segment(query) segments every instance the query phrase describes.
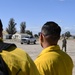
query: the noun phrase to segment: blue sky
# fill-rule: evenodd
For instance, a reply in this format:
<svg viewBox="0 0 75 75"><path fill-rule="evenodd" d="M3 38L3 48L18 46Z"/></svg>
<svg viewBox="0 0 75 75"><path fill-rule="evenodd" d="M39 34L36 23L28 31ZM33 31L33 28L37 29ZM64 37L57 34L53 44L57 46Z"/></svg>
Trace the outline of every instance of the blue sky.
<svg viewBox="0 0 75 75"><path fill-rule="evenodd" d="M62 29L62 33L67 32L65 31L69 31L72 33L70 34L75 34L75 0L0 0L0 17L2 20L4 26L3 27L5 30L7 26L8 28L8 23L10 19L10 18L14 18L16 23L17 23L16 27L19 32L20 28L20 23L23 21L27 22L26 23L26 29L28 29L32 31L33 33L37 33L41 31L40 30L43 24L48 21L54 21L59 24Z"/></svg>

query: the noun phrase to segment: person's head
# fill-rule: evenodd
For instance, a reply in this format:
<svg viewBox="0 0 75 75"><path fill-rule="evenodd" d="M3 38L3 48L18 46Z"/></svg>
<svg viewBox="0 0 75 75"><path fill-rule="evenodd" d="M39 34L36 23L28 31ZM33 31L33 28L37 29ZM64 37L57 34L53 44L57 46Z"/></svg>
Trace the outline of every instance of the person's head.
<svg viewBox="0 0 75 75"><path fill-rule="evenodd" d="M48 21L50 22L47 22L42 26L39 38L41 46L44 48L51 45L57 45L57 43L60 37L61 30L60 26L56 23L52 21Z"/></svg>
<svg viewBox="0 0 75 75"><path fill-rule="evenodd" d="M0 18L0 36L1 40L3 37L2 33L3 29L3 26Z"/></svg>

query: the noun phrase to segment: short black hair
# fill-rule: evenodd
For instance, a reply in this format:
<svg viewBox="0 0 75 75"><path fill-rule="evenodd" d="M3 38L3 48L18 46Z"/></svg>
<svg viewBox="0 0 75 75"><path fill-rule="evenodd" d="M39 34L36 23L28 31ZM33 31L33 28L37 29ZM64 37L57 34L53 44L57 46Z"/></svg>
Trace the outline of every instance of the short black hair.
<svg viewBox="0 0 75 75"><path fill-rule="evenodd" d="M1 19L0 20L0 30L3 30L3 27Z"/></svg>
<svg viewBox="0 0 75 75"><path fill-rule="evenodd" d="M53 39L59 39L60 37L61 30L60 26L56 23L52 21L48 21L50 22L46 22L42 27L41 31L44 35L45 36L52 36Z"/></svg>

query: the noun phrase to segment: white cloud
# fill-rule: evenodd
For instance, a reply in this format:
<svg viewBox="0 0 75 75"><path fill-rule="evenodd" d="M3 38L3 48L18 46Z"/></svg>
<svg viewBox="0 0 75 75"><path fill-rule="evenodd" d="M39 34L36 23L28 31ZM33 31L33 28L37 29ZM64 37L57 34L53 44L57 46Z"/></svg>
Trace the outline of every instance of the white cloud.
<svg viewBox="0 0 75 75"><path fill-rule="evenodd" d="M75 25L72 26L75 27Z"/></svg>
<svg viewBox="0 0 75 75"><path fill-rule="evenodd" d="M62 2L66 0L58 0Z"/></svg>
<svg viewBox="0 0 75 75"><path fill-rule="evenodd" d="M70 30L72 28L68 27L64 27L65 30Z"/></svg>
<svg viewBox="0 0 75 75"><path fill-rule="evenodd" d="M73 34L75 34L75 27L73 26L67 26L69 27L65 26L67 27L62 27L62 33L66 33L64 32L69 31Z"/></svg>

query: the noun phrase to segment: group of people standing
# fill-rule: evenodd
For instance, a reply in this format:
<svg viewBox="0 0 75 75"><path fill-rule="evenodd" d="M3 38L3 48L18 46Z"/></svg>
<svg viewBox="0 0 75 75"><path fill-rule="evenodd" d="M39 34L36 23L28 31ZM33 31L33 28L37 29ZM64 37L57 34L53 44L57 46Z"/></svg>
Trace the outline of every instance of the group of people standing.
<svg viewBox="0 0 75 75"><path fill-rule="evenodd" d="M61 30L60 26L56 23L52 21L48 21L50 22L47 22L42 26L39 38L40 44L43 48L42 52L39 54L37 58L33 61L29 55L23 50L13 45L8 47L7 49L2 51L1 53L0 51L0 54L2 57L8 68L7 67L8 73L10 75L72 75L73 67L73 65L74 67L73 62L70 56L65 52L61 50L58 44L58 40L60 39ZM3 43L3 33L2 35L3 28L1 20L0 21L0 43ZM4 75L3 74L0 70L0 75ZM62 48L65 46L64 43ZM62 41L64 42L64 40ZM65 48L66 50L66 47Z"/></svg>

